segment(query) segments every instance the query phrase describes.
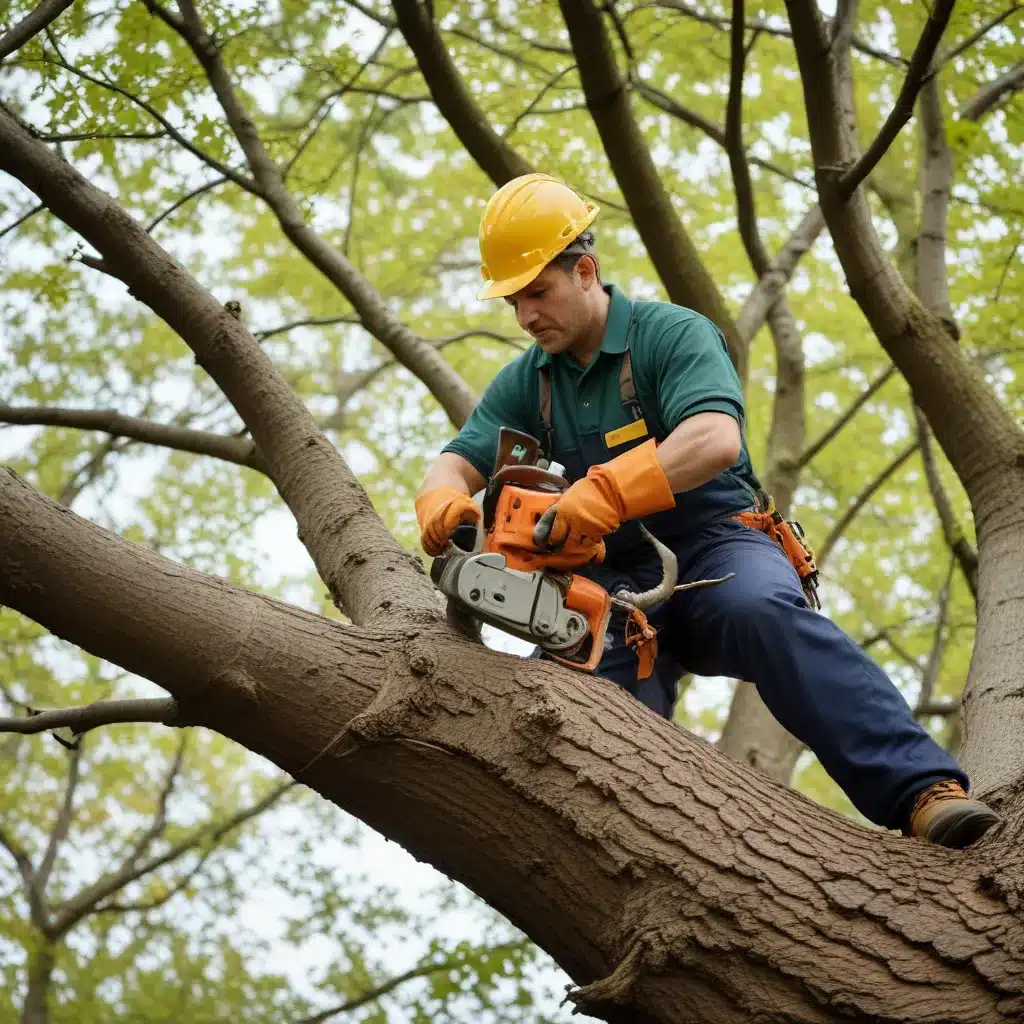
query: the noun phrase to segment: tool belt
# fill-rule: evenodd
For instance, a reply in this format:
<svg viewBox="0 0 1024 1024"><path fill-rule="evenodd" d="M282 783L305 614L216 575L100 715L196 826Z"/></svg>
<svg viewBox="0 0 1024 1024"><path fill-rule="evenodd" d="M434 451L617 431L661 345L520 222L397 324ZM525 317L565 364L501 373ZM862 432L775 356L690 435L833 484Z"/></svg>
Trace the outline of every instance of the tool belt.
<svg viewBox="0 0 1024 1024"><path fill-rule="evenodd" d="M815 609L822 608L818 592L818 572L811 549L804 542L804 534L799 522L786 520L776 508L772 496L760 489L756 494L754 509L737 514L733 517L748 527L761 531L780 546L797 572L808 604Z"/></svg>

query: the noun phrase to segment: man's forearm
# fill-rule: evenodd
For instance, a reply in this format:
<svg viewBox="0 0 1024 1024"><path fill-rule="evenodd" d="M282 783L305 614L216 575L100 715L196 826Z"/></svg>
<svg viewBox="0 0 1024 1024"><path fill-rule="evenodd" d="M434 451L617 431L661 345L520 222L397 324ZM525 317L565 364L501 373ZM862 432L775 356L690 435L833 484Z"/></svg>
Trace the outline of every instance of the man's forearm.
<svg viewBox="0 0 1024 1024"><path fill-rule="evenodd" d="M428 471L418 492L417 496L442 487L451 487L470 496L484 486L485 480L472 464L460 456L450 452L445 452L440 455Z"/></svg>
<svg viewBox="0 0 1024 1024"><path fill-rule="evenodd" d="M673 493L680 493L700 486L733 464L740 455L741 439L738 423L725 413L703 412L682 421L657 448L657 455Z"/></svg>

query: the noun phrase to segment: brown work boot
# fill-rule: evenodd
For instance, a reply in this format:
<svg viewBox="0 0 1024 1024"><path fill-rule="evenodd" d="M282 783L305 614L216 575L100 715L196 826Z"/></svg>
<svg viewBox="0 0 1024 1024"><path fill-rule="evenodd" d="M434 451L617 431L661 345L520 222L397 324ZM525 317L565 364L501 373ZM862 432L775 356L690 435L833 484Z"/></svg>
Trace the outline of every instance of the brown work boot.
<svg viewBox="0 0 1024 1024"><path fill-rule="evenodd" d="M969 846L979 839L986 831L1002 819L984 803L971 799L958 782L950 779L931 784L918 794L910 814L910 831L913 836L920 837L938 845L954 848L961 848Z"/></svg>

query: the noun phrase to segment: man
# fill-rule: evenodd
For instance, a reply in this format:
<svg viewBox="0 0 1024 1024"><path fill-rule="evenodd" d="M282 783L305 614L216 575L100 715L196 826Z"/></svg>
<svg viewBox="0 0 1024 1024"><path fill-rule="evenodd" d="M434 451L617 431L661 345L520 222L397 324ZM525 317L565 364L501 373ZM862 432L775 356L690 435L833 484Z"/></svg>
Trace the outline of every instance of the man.
<svg viewBox="0 0 1024 1024"><path fill-rule="evenodd" d="M967 796L968 779L955 760L929 737L889 678L843 631L809 606L793 563L778 543L734 517L752 509L759 486L745 445L743 396L720 330L704 316L670 303L630 301L615 285L601 284L591 228L599 209L550 176L530 173L506 184L490 198L479 227L484 298L504 298L536 344L497 374L457 437L446 446L427 475L415 502L423 548L429 555L440 555L458 524L480 518L472 498L493 471L499 427L508 426L544 439L545 456L563 465L572 485L559 497L542 565L573 566L609 589L645 590L660 577L660 567L637 525L641 522L678 556L681 582L736 573L728 582L676 594L648 616L659 633L659 655L651 677L638 682L636 658L624 643L622 619L613 619L598 674L615 682L665 718L671 716L677 681L684 671L751 680L778 721L809 746L863 815L879 824L947 846L968 846L1000 819L985 805Z"/></svg>

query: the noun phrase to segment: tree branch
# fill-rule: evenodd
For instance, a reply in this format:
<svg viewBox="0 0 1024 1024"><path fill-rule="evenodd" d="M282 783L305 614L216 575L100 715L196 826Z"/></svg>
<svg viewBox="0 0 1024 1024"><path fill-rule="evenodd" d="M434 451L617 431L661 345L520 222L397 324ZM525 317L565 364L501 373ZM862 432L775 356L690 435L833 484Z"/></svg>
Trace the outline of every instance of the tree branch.
<svg viewBox="0 0 1024 1024"><path fill-rule="evenodd" d="M270 338L298 328L310 326L318 327L325 326L330 326L343 323L352 325L363 326L361 320L356 316L348 314L336 315L338 316L304 318L279 325L269 329L254 331L254 336L262 342Z"/></svg>
<svg viewBox="0 0 1024 1024"><path fill-rule="evenodd" d="M838 187L841 195L849 196L871 172L881 159L912 115L918 94L928 75L935 73L931 69L932 60L953 10L955 0L936 0L911 59L901 90L891 111L875 139L853 166L841 176Z"/></svg>
<svg viewBox="0 0 1024 1024"><path fill-rule="evenodd" d="M15 230L28 220L46 208L41 204L37 204L22 215L9 225L0 230L0 238Z"/></svg>
<svg viewBox="0 0 1024 1024"><path fill-rule="evenodd" d="M381 998L411 980L442 972L457 970L468 966L465 959L460 956L451 956L441 961L427 961L391 978L368 990L328 1009L298 1020L295 1024L325 1024L332 1018L345 1013L349 1013ZM523 942L517 943L506 943L487 948L486 952L493 953L505 949L517 949L523 947Z"/></svg>
<svg viewBox="0 0 1024 1024"><path fill-rule="evenodd" d="M107 873L69 898L61 907L55 909L53 927L55 934L64 934L87 914L99 912L104 900L138 879L179 859L205 842L216 844L229 833L268 810L287 792L299 783L289 780L271 790L265 797L218 824L209 823L193 831L189 836L175 844L169 850L142 863L127 863L117 870Z"/></svg>
<svg viewBox="0 0 1024 1024"><path fill-rule="evenodd" d="M32 407L0 406L0 422L21 425L58 427L102 432L116 438L128 438L139 442L216 458L267 474L268 468L253 440L186 428L169 426L138 418L123 415L113 410L86 410L61 407Z"/></svg>
<svg viewBox="0 0 1024 1024"><path fill-rule="evenodd" d="M573 48L586 101L619 186L643 242L671 301L692 308L711 319L722 331L737 372L744 378L747 352L724 301L671 202L631 108L627 81L621 74L595 0L560 0L560 6Z"/></svg>
<svg viewBox="0 0 1024 1024"><path fill-rule="evenodd" d="M918 699L918 707L932 704L935 685L941 668L942 659L948 639L948 627L952 577L956 562L955 558L951 556L948 570L939 597L938 608L932 646L927 659L921 671L921 687Z"/></svg>
<svg viewBox="0 0 1024 1024"><path fill-rule="evenodd" d="M631 73L630 83L635 91L653 105L670 115L697 129L722 147L727 148L724 129L701 114L681 104L672 97L641 79L636 73ZM814 182L809 181L771 161L752 155L748 155L749 162L808 190L815 190Z"/></svg>
<svg viewBox="0 0 1024 1024"><path fill-rule="evenodd" d="M69 63L58 50L55 63L72 74L99 87L120 95L143 110L163 127L170 138L203 163L215 170L222 177L231 181L246 191L258 196L260 192L256 182L224 164L201 149L189 140L149 103L125 89L110 81L93 75Z"/></svg>
<svg viewBox="0 0 1024 1024"><path fill-rule="evenodd" d="M475 162L494 183L499 186L520 175L529 173L534 169L497 134L465 86L451 58L434 21L420 0L393 0L393 6L401 32L413 53L436 106Z"/></svg>
<svg viewBox="0 0 1024 1024"><path fill-rule="evenodd" d="M74 815L74 797L80 778L80 767L83 750L80 744L76 744L68 753L68 771L63 802L50 835L47 847L39 866L34 873L33 884L37 886L42 897L51 874L62 842L67 838Z"/></svg>
<svg viewBox="0 0 1024 1024"><path fill-rule="evenodd" d="M744 0L733 0L730 42L730 75L726 110L725 143L733 178L737 212L738 229L748 257L756 276L760 278L768 269L770 258L765 248L758 229L753 187L742 138L742 94L746 60L748 52L744 39Z"/></svg>
<svg viewBox="0 0 1024 1024"><path fill-rule="evenodd" d="M873 496L915 452L919 446L918 438L915 438L884 467L875 478L870 481L851 503L826 537L820 548L816 553L816 561L819 569L824 565L837 541Z"/></svg>
<svg viewBox="0 0 1024 1024"><path fill-rule="evenodd" d="M146 0L147 6L183 38L204 70L230 127L243 151L261 196L274 214L284 234L296 247L349 301L368 330L404 365L427 386L456 426L461 426L475 404L477 398L467 384L430 345L416 335L393 315L377 290L340 251L312 230L305 220L301 208L286 186L281 169L276 165L263 145L254 123L238 99L216 43L204 29L190 0L183 0L181 17L171 14L152 0Z"/></svg>
<svg viewBox="0 0 1024 1024"><path fill-rule="evenodd" d="M914 409L925 474L932 500L937 512L946 542L955 556L975 602L978 598L978 556L966 535L954 512L948 495L942 482L933 446L931 429L922 411L915 404Z"/></svg>
<svg viewBox="0 0 1024 1024"><path fill-rule="evenodd" d="M42 0L36 8L0 38L0 63L36 35L42 31L71 6L74 0Z"/></svg>
<svg viewBox="0 0 1024 1024"><path fill-rule="evenodd" d="M91 243L127 284L132 294L164 319L186 342L237 411L264 458L276 487L298 522L301 537L331 595L355 621L368 621L379 613L392 620L402 611L432 619L438 615L438 606L418 560L411 559L379 519L369 499L345 463L244 325L202 288L148 233L108 196L85 179L27 131L9 111L0 104L0 167L31 188L52 212ZM377 554L375 562L354 563L345 553L345 542L356 536L355 549L372 548ZM448 370L435 348L421 341L417 344ZM374 301L385 307L376 292Z"/></svg>
<svg viewBox="0 0 1024 1024"><path fill-rule="evenodd" d="M805 466L823 450L846 426L863 406L896 372L895 366L891 364L885 368L851 404L818 438L807 447L800 457L800 463L801 467Z"/></svg>
<svg viewBox="0 0 1024 1024"><path fill-rule="evenodd" d="M168 725L180 725L179 710L173 698L148 698L101 701L78 707L37 711L25 717L12 717L0 718L0 733L36 734L62 728L70 728L76 736L95 728L117 723L152 722Z"/></svg>
<svg viewBox="0 0 1024 1024"><path fill-rule="evenodd" d="M810 248L824 227L824 218L820 207L816 204L809 209L786 242L769 264L744 303L736 319L737 329L741 337L749 341L757 332L793 274L799 261Z"/></svg>
<svg viewBox="0 0 1024 1024"><path fill-rule="evenodd" d="M157 808L152 821L135 842L122 863L122 870L130 870L147 851L151 845L163 832L166 826L168 803L181 770L187 745L188 733L184 730L181 735L158 799Z"/></svg>
<svg viewBox="0 0 1024 1024"><path fill-rule="evenodd" d="M209 191L230 180L222 174L195 188L179 199L150 222L146 228L147 232L152 232L159 224L193 199Z"/></svg>
<svg viewBox="0 0 1024 1024"><path fill-rule="evenodd" d="M978 29L959 44L947 52L941 53L937 59L937 66L942 67L962 54L978 42L994 28L1021 9L1021 5L1014 2L1011 6L982 24Z"/></svg>
<svg viewBox="0 0 1024 1024"><path fill-rule="evenodd" d="M686 0L644 0L636 4L630 13L646 8L660 8L674 10L692 19L719 29L727 29L731 20L725 16L706 13L699 10ZM878 49L862 39L853 37L850 44L857 50L895 67L905 67L907 62L902 56ZM792 38L792 31L787 27L758 19L745 22L744 27L748 30L783 38Z"/></svg>
<svg viewBox="0 0 1024 1024"><path fill-rule="evenodd" d="M977 122L1007 95L1024 88L1024 62L1021 62L993 81L980 88L974 96L961 107L959 114L961 118Z"/></svg>

